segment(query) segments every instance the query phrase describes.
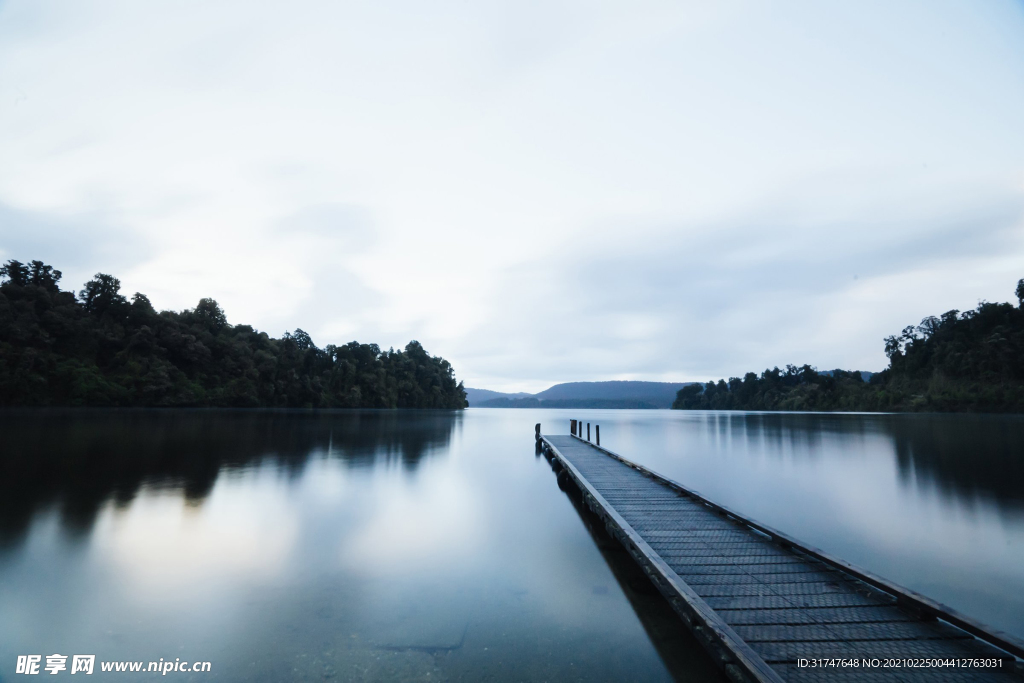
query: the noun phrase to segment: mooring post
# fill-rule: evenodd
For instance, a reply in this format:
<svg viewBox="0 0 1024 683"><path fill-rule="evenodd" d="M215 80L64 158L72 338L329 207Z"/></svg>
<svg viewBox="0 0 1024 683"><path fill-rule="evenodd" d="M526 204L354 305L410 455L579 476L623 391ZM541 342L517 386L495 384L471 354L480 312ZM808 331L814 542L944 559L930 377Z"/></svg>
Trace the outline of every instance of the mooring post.
<svg viewBox="0 0 1024 683"><path fill-rule="evenodd" d="M576 420L571 418L570 423L570 431L572 435L576 435Z"/></svg>
<svg viewBox="0 0 1024 683"><path fill-rule="evenodd" d="M538 423L535 426L535 440L536 442L540 442L541 436L541 425L542 424Z"/></svg>
<svg viewBox="0 0 1024 683"><path fill-rule="evenodd" d="M596 439L596 445L600 446L600 436L599 425L595 425Z"/></svg>
<svg viewBox="0 0 1024 683"><path fill-rule="evenodd" d="M589 442L591 438L590 429L590 423L587 423L587 439Z"/></svg>

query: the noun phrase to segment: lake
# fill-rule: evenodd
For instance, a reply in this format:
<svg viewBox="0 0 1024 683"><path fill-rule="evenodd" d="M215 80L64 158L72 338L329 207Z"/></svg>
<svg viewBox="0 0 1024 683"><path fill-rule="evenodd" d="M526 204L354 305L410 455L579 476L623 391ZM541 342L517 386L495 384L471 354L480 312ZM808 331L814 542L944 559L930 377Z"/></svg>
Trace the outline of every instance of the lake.
<svg viewBox="0 0 1024 683"><path fill-rule="evenodd" d="M402 411L0 411L0 681L14 676L17 655L96 654L96 680L126 680L125 674L100 672L101 661L209 661L210 672L168 672L170 679L218 681L480 681L720 680L713 667L620 547L560 489L546 461L534 453L533 424L541 421L545 433L567 433L570 417L601 425L602 444L727 506L1015 635L1024 638L1024 420L1019 416L811 414L667 411L470 409L462 412Z"/></svg>

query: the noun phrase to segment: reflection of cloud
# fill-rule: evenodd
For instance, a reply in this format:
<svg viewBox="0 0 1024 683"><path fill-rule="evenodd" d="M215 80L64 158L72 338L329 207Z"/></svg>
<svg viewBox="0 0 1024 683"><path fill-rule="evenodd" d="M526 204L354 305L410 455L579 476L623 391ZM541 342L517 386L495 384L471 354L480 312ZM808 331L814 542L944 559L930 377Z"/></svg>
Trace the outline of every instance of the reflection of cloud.
<svg viewBox="0 0 1024 683"><path fill-rule="evenodd" d="M209 588L220 584L275 575L282 569L297 535L298 522L282 491L271 480L263 487L253 474L236 483L220 483L203 505L196 507L186 505L178 492L163 494L152 492L140 494L123 512L110 507L97 523L94 544L99 557L116 565L126 584L138 587L146 597L160 599L161 589L175 584Z"/></svg>
<svg viewBox="0 0 1024 683"><path fill-rule="evenodd" d="M342 549L342 562L354 570L377 575L391 571L406 575L411 565L426 570L435 567L450 566L454 559L471 557L481 542L485 523L480 517L484 508L467 481L450 471L432 470L422 473L421 477L432 478L429 482L420 480L411 483L395 471L375 483L385 491L375 494L379 504L368 523L353 535Z"/></svg>

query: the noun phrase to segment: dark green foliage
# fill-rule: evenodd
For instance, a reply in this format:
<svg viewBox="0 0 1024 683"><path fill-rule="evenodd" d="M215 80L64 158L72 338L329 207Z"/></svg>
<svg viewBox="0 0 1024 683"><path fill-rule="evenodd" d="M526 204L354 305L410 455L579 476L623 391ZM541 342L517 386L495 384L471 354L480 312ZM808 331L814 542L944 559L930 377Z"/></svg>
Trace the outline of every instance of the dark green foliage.
<svg viewBox="0 0 1024 683"><path fill-rule="evenodd" d="M688 386L679 391L672 407L682 409L909 411L1024 412L1024 279L1017 283L1016 293L1021 306L1015 307L1008 303L981 303L976 309L964 312L952 310L937 317L929 317L884 340L890 367L863 382L860 373L835 371L830 375L820 374L809 366L767 369L759 376L749 372L745 377Z"/></svg>
<svg viewBox="0 0 1024 683"><path fill-rule="evenodd" d="M447 360L431 356L414 340L401 351L382 351L377 345L356 343L318 348L307 333L298 329L277 340L246 325L230 325L218 302L205 298L192 310L157 312L144 294L136 293L129 302L120 292L120 282L112 276L98 273L78 295L58 289L61 273L36 260L28 266L11 260L0 271L0 406L28 405L301 407L312 408L464 408L465 393Z"/></svg>
<svg viewBox="0 0 1024 683"><path fill-rule="evenodd" d="M829 374L821 374L808 365L800 366L787 365L785 371L777 368L766 370L759 376L754 373L747 373L744 378L734 378L684 387L678 394L673 407L684 409L801 410L869 410L864 406L874 393L873 385L864 382L860 372L833 371Z"/></svg>

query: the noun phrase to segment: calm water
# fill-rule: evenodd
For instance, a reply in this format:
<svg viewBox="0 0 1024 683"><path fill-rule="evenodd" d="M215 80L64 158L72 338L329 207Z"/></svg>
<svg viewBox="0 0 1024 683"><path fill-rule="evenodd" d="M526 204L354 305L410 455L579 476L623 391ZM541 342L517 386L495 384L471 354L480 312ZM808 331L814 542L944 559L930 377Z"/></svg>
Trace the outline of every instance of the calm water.
<svg viewBox="0 0 1024 683"><path fill-rule="evenodd" d="M13 679L17 654L96 654L98 661L203 660L213 662L210 674L169 673L170 679L219 681L348 680L470 681L565 680L716 680L713 669L622 551L557 486L547 463L533 454L533 423L542 421L546 433L566 432L570 416L602 425L602 443L757 519L1013 633L1024 637L1024 419L1017 417L763 414L650 411L470 410L462 412L0 412L0 680ZM97 673L92 680L127 680L126 675Z"/></svg>

